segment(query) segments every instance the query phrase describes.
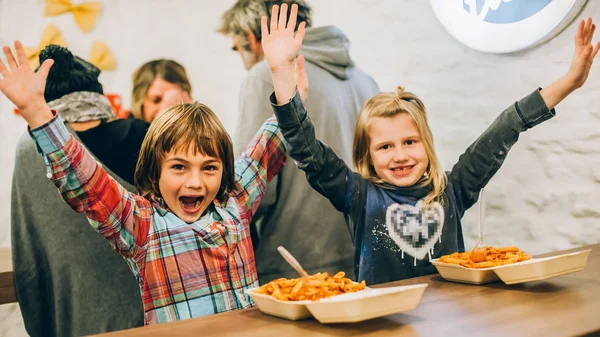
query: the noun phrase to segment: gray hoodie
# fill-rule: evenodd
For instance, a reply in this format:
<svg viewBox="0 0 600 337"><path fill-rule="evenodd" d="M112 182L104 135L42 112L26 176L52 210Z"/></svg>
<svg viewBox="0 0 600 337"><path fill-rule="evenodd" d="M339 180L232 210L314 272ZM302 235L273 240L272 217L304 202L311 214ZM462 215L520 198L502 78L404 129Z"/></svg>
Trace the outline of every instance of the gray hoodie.
<svg viewBox="0 0 600 337"><path fill-rule="evenodd" d="M345 271L348 277L353 278L354 254L351 237L343 216L322 196L311 188L302 172L289 159L288 164L270 184L265 197L255 217L252 228L258 275L261 285L277 277L297 277L296 273L281 257L277 251L277 246L282 245L292 253L309 273ZM351 166L353 136L357 118L363 103L380 90L372 78L355 66L349 54L349 40L336 26L308 28L301 51L306 60L306 70L309 81L309 96L306 104L316 128L317 137L327 144L347 163ZM240 116L236 140L236 155L242 152L264 120L273 114L269 99L273 89L271 76L267 63L263 61L254 66L249 72L241 87L239 104Z"/></svg>

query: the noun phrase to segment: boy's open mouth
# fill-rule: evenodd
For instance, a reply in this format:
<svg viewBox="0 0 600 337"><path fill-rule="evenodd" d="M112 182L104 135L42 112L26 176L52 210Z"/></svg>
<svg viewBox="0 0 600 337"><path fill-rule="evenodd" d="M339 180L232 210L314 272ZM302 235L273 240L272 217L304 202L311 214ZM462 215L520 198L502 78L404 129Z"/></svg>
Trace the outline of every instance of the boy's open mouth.
<svg viewBox="0 0 600 337"><path fill-rule="evenodd" d="M198 212L201 206L203 199L204 198L200 196L196 196L190 197L185 196L179 198L180 203L183 210L188 213L194 213Z"/></svg>

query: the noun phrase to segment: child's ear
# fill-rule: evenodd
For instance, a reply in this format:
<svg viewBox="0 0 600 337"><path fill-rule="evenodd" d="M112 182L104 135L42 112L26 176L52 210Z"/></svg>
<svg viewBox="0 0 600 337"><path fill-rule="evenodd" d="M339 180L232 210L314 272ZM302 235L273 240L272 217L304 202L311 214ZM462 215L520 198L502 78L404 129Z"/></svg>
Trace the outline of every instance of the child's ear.
<svg viewBox="0 0 600 337"><path fill-rule="evenodd" d="M259 41L256 37L253 32L249 31L248 31L246 35L247 35L247 40L250 51L254 54L264 55L263 51L261 41Z"/></svg>

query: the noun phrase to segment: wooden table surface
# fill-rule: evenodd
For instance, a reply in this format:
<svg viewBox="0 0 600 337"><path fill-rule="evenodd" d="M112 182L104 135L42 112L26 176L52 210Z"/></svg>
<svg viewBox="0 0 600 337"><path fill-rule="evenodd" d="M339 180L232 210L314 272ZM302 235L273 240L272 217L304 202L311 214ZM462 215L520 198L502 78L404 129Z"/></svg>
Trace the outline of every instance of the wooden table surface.
<svg viewBox="0 0 600 337"><path fill-rule="evenodd" d="M11 303L16 302L16 298L15 294L13 274L11 255L11 251L10 248L0 248L0 304Z"/></svg>
<svg viewBox="0 0 600 337"><path fill-rule="evenodd" d="M564 251L568 252L592 248L586 267L581 271L545 280L509 286L501 282L477 286L445 281L437 274L389 283L382 286L392 286L425 283L429 284L418 307L410 311L358 323L325 325L311 319L294 322L263 314L256 308L230 312L204 317L104 334L103 337L188 336L284 336L288 337L321 336L491 336L570 336L600 333L600 244ZM545 255L554 255L560 252Z"/></svg>

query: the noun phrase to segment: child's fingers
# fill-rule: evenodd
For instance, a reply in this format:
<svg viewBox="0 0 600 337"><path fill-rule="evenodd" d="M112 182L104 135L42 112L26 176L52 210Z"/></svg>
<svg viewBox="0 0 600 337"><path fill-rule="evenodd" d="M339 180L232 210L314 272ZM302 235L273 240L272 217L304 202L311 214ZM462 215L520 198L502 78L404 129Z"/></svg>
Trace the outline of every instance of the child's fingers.
<svg viewBox="0 0 600 337"><path fill-rule="evenodd" d="M303 40L305 35L305 30L306 22L302 21L304 22L301 22L296 33L295 38L295 39L301 43L302 43Z"/></svg>
<svg viewBox="0 0 600 337"><path fill-rule="evenodd" d="M277 30L277 23L279 6L278 5L274 5L272 8L271 14L270 27L270 32L272 35L274 31Z"/></svg>
<svg viewBox="0 0 600 337"><path fill-rule="evenodd" d="M7 60L8 67L9 67L11 71L15 71L18 67L17 63L11 50L10 47L4 45L3 50Z"/></svg>
<svg viewBox="0 0 600 337"><path fill-rule="evenodd" d="M295 82L299 93L303 102L307 102L306 101L308 97L308 93L309 85L307 75L304 67L305 63L304 55L298 55L294 63L295 70L294 77Z"/></svg>
<svg viewBox="0 0 600 337"><path fill-rule="evenodd" d="M265 37L268 36L269 33L267 24L267 20L268 20L266 16L262 16L261 19L261 38L264 42Z"/></svg>
<svg viewBox="0 0 600 337"><path fill-rule="evenodd" d="M596 55L600 49L600 42L598 42L595 46L592 53L591 57L592 59L595 58Z"/></svg>
<svg viewBox="0 0 600 337"><path fill-rule="evenodd" d="M299 78L302 76L305 71L304 66L305 66L304 61L304 56L300 54L295 60L294 63L295 76Z"/></svg>
<svg viewBox="0 0 600 337"><path fill-rule="evenodd" d="M586 45L590 44L594 35L595 30L597 25L593 24L592 25L589 31L588 30L587 38L585 42Z"/></svg>
<svg viewBox="0 0 600 337"><path fill-rule="evenodd" d="M593 49L592 46L588 45L586 46L585 46L580 56L581 57L581 61L579 62L583 62L584 65L586 65L589 63L588 60L592 54L593 53Z"/></svg>
<svg viewBox="0 0 600 337"><path fill-rule="evenodd" d="M8 76L10 72L8 70L4 64L4 63L1 59L0 62L0 74L4 77Z"/></svg>
<svg viewBox="0 0 600 337"><path fill-rule="evenodd" d="M18 62L20 67L25 67L30 70L29 62L24 49L20 41L16 40L14 44Z"/></svg>
<svg viewBox="0 0 600 337"><path fill-rule="evenodd" d="M296 62L296 66L299 72L300 71L304 71L305 63L305 59L303 55L301 53L297 58Z"/></svg>
<svg viewBox="0 0 600 337"><path fill-rule="evenodd" d="M575 41L576 45L580 45L583 44L583 36L585 21L583 20L581 20L577 29L577 31L575 37Z"/></svg>
<svg viewBox="0 0 600 337"><path fill-rule="evenodd" d="M295 28L297 19L298 7L298 5L297 4L293 4L291 7L290 18L289 16L289 21L286 28L292 30L292 32Z"/></svg>
<svg viewBox="0 0 600 337"><path fill-rule="evenodd" d="M287 13L288 5L285 3L284 2L281 6L279 13L278 29L279 28L283 30L286 28L287 18Z"/></svg>
<svg viewBox="0 0 600 337"><path fill-rule="evenodd" d="M44 82L45 82L49 72L54 62L54 60L50 59L46 59L39 68L37 72L42 78Z"/></svg>
<svg viewBox="0 0 600 337"><path fill-rule="evenodd" d="M591 18L588 18L585 23L584 30L584 43L587 38L587 36L591 28L592 23L591 22Z"/></svg>

